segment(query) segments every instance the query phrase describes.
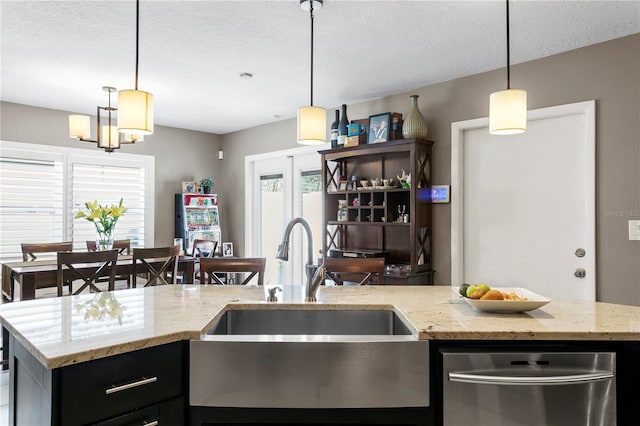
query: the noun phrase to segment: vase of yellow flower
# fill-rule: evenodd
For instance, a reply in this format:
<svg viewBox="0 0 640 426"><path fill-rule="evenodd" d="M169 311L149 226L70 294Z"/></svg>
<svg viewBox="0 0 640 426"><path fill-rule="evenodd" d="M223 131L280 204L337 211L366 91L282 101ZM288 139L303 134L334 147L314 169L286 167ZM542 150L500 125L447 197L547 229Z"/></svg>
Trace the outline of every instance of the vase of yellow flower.
<svg viewBox="0 0 640 426"><path fill-rule="evenodd" d="M96 249L99 251L113 249L114 234L115 226L118 220L127 210L123 205L123 199L121 198L118 205L113 204L109 206L98 204L97 200L85 203L86 210L79 210L75 217L77 219L83 218L93 223L96 228Z"/></svg>

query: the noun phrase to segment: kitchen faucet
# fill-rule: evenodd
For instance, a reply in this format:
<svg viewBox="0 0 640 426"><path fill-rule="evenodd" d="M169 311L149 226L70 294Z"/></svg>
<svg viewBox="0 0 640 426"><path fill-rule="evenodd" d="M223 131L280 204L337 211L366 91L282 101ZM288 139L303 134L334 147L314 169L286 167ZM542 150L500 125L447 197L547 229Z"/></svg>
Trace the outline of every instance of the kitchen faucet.
<svg viewBox="0 0 640 426"><path fill-rule="evenodd" d="M324 266L320 266L316 268L313 264L313 240L311 228L305 219L298 217L290 221L285 229L282 242L278 247L276 258L281 260L288 261L289 243L289 237L294 226L298 223L302 225L305 230L307 235L308 251L308 259L305 265L305 269L307 280L305 291L305 301L310 302L316 302L316 293L319 286L324 280L325 270Z"/></svg>

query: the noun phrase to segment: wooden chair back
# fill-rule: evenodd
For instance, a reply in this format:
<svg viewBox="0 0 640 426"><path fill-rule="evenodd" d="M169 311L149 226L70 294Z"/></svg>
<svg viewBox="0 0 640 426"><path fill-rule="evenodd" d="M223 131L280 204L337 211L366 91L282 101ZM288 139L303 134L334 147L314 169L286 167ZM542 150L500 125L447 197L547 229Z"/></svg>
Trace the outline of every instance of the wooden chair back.
<svg viewBox="0 0 640 426"><path fill-rule="evenodd" d="M131 255L131 246L130 239L124 239L122 240L114 240L112 249L117 249L119 255ZM116 275L116 281L125 281L128 289L131 285L131 276L128 274L124 275ZM97 251L97 248L95 240L86 240L87 251ZM109 280L105 277L104 277L97 280L97 282L105 282Z"/></svg>
<svg viewBox="0 0 640 426"><path fill-rule="evenodd" d="M58 242L56 243L21 243L23 261L32 261L37 260L36 254L49 253L54 253L64 251L73 251L73 242Z"/></svg>
<svg viewBox="0 0 640 426"><path fill-rule="evenodd" d="M89 292L98 292L102 291L96 285L97 281L99 277L108 276L108 290L111 291L115 289L115 277L118 252L117 248L112 250L91 252L72 252L70 251L57 253L57 295L62 296L63 285L69 285L69 293L72 293L72 281L82 279L83 285L72 294L76 295L82 292L85 288L89 288ZM83 269L88 264L94 264L95 262L96 267L89 270ZM83 268L78 268L81 263Z"/></svg>
<svg viewBox="0 0 640 426"><path fill-rule="evenodd" d="M199 258L214 257L217 248L218 242L209 240L201 239L195 239L193 243L191 256ZM199 262L196 262L194 269L194 283L199 283L201 278L200 271Z"/></svg>
<svg viewBox="0 0 640 426"><path fill-rule="evenodd" d="M214 257L215 252L217 248L218 242L209 240L201 239L195 239L193 242L191 257Z"/></svg>
<svg viewBox="0 0 640 426"><path fill-rule="evenodd" d="M172 284L176 284L177 280L178 263L179 253L181 249L177 244L176 246L153 248L133 248L133 260L132 283L133 288L136 288L138 274L147 274L147 281L144 287L148 286Z"/></svg>
<svg viewBox="0 0 640 426"><path fill-rule="evenodd" d="M359 283L359 285L372 284L382 284L384 275L384 268L385 262L384 258L326 258L324 261L324 266L326 270L326 277L331 279L338 285L343 285L345 281L351 281Z"/></svg>
<svg viewBox="0 0 640 426"><path fill-rule="evenodd" d="M201 282L205 284L226 284L215 274L226 273L250 273L240 285L246 285L253 277L257 275L257 285L263 285L264 279L264 274L266 262L266 258L230 258L219 257L215 258L204 258L200 259L200 266Z"/></svg>
<svg viewBox="0 0 640 426"><path fill-rule="evenodd" d="M131 255L131 244L130 239L124 239L122 240L114 240L112 249L117 249L119 254L127 255ZM95 240L86 240L86 246L88 251L96 251L97 249Z"/></svg>

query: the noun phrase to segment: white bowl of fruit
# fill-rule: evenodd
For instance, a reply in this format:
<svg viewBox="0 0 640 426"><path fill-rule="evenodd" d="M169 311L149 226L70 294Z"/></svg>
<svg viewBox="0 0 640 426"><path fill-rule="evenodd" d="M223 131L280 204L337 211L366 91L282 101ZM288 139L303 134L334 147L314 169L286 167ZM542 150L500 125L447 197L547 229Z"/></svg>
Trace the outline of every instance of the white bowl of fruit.
<svg viewBox="0 0 640 426"><path fill-rule="evenodd" d="M485 283L471 284L464 283L460 286L458 292L467 303L480 311L505 313L524 312L537 309L547 304L550 300L527 289L515 287L491 287Z"/></svg>

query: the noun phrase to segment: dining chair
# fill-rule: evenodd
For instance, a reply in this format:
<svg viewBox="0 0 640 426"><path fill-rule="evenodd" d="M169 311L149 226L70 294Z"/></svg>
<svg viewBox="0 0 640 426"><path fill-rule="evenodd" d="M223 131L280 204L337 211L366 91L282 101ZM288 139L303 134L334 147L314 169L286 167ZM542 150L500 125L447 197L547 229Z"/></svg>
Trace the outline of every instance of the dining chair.
<svg viewBox="0 0 640 426"><path fill-rule="evenodd" d="M57 253L57 296L62 296L63 285L69 285L69 293L76 295L81 293L85 288L89 288L89 292L100 292L101 290L97 285L97 279L101 277L108 276L108 290L111 291L115 289L115 277L118 252L117 248L112 250L91 252L79 252L63 251ZM72 284L74 280L81 280L85 283L73 293L72 291ZM88 264L95 264L97 268L88 270L83 269ZM82 269L79 265L83 265Z"/></svg>
<svg viewBox="0 0 640 426"><path fill-rule="evenodd" d="M55 243L21 243L22 255L23 261L33 261L37 260L36 254L40 255L44 253L55 253L63 251L73 251L73 242L57 242Z"/></svg>
<svg viewBox="0 0 640 426"><path fill-rule="evenodd" d="M266 262L266 258L234 258L216 257L214 258L204 258L200 259L200 265L201 283L206 284L214 284L225 285L218 274L239 273L248 273L249 275L242 281L241 285L247 285L257 274L257 285L263 285L264 279L264 274Z"/></svg>
<svg viewBox="0 0 640 426"><path fill-rule="evenodd" d="M49 258L53 257L57 252L66 251L73 251L73 242L56 242L54 243L21 243L22 255L23 261L28 262L39 260L37 255L43 255L50 254ZM11 293L13 296L15 289L15 283L11 280ZM39 287L40 288L44 288L55 287L55 283ZM65 283L69 287L69 291L71 291L71 282L69 281Z"/></svg>
<svg viewBox="0 0 640 426"><path fill-rule="evenodd" d="M377 258L328 258L324 259L324 266L326 271L325 276L333 281L338 285L344 285L345 281L358 283L356 285L375 284L382 284L384 275L384 271L385 259L381 257Z"/></svg>
<svg viewBox="0 0 640 426"><path fill-rule="evenodd" d="M217 248L218 242L209 240L201 239L195 239L193 243L191 256L195 258L207 258L214 257ZM195 282L199 282L200 278L200 274L199 261L194 266L194 278Z"/></svg>
<svg viewBox="0 0 640 426"><path fill-rule="evenodd" d="M131 246L130 239L124 239L122 240L114 240L112 249L118 249L118 253L124 255L131 255ZM97 251L96 241L94 240L86 240L86 246L88 251Z"/></svg>
<svg viewBox="0 0 640 426"><path fill-rule="evenodd" d="M117 249L119 255L131 255L131 246L130 239L125 239L121 240L114 240L112 249ZM126 282L127 289L131 287L131 275L127 274L123 275L116 275L115 282L122 281ZM97 251L97 246L95 240L86 240L86 246L88 251ZM98 279L98 282L105 282L109 280L105 277Z"/></svg>
<svg viewBox="0 0 640 426"><path fill-rule="evenodd" d="M191 257L214 257L215 252L217 248L218 242L209 240L201 239L195 239L193 242Z"/></svg>
<svg viewBox="0 0 640 426"><path fill-rule="evenodd" d="M181 249L177 244L176 246L153 248L133 248L133 255L132 287L136 289L138 274L143 273L147 273L145 287L150 286L172 284L177 284L178 257Z"/></svg>

